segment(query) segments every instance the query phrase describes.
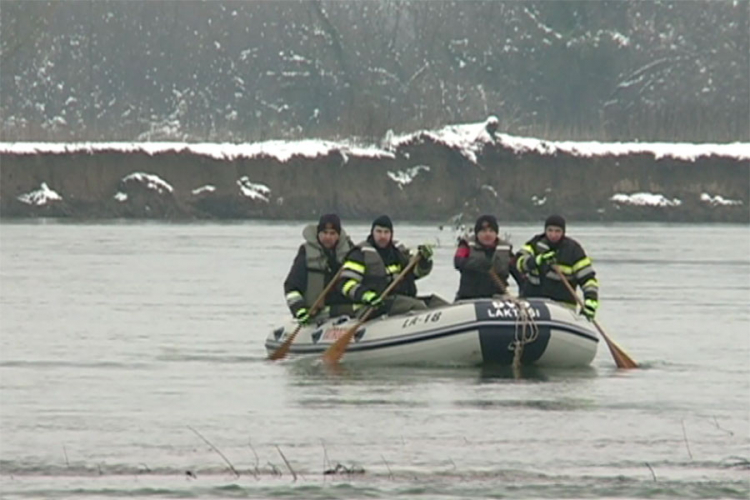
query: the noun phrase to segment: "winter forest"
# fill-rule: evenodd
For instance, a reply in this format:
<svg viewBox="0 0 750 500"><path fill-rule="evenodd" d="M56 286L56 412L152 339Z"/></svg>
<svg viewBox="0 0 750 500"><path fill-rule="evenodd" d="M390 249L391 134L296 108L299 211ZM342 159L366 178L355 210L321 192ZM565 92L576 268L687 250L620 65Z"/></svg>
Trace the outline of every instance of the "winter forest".
<svg viewBox="0 0 750 500"><path fill-rule="evenodd" d="M355 137L375 142L389 132L402 133L454 123L483 121L489 115L497 115L502 132L559 140L730 142L750 139L750 4L747 0L687 1L409 1L396 0L336 1L125 1L121 0L35 1L2 0L0 7L0 141L135 141L246 142L280 139Z"/></svg>

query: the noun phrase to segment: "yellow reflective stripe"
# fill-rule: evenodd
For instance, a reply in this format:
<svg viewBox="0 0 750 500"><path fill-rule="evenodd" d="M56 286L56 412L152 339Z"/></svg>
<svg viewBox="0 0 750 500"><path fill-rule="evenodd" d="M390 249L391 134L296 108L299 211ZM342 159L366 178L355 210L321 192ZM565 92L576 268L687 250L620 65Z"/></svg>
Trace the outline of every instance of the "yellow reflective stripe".
<svg viewBox="0 0 750 500"><path fill-rule="evenodd" d="M387 266L386 271L389 274L398 274L401 270L401 265L399 264L393 264L389 266Z"/></svg>
<svg viewBox="0 0 750 500"><path fill-rule="evenodd" d="M593 278L583 284L582 287L583 289L592 288L597 288L598 290L599 284L599 283L597 279Z"/></svg>
<svg viewBox="0 0 750 500"><path fill-rule="evenodd" d="M572 268L572 273L576 273L584 267L592 265L592 263L589 257L584 257L584 258L575 263Z"/></svg>
<svg viewBox="0 0 750 500"><path fill-rule="evenodd" d="M366 269L364 265L357 262L348 260L342 265L346 269L350 269L360 274L364 274Z"/></svg>
<svg viewBox="0 0 750 500"><path fill-rule="evenodd" d="M357 280L352 279L348 281L347 281L342 288L343 294L348 295L352 288L356 287L359 284Z"/></svg>
<svg viewBox="0 0 750 500"><path fill-rule="evenodd" d="M529 244L525 244L521 249L519 253L519 257L516 262L516 266L519 271L523 273L529 272L527 262L529 258L533 258L535 252L535 248Z"/></svg>
<svg viewBox="0 0 750 500"><path fill-rule="evenodd" d="M526 267L526 261L529 260L529 257L533 257L534 253L534 248L530 245L524 245L519 253L518 261L517 259L516 264L516 268L523 273L527 271Z"/></svg>
<svg viewBox="0 0 750 500"><path fill-rule="evenodd" d="M526 272L524 264L529 257L528 255L521 255L518 259L516 263L516 268L521 272Z"/></svg>
<svg viewBox="0 0 750 500"><path fill-rule="evenodd" d="M285 297L288 302L290 302L298 300L303 299L303 295L298 291L294 290L288 293L287 293Z"/></svg>
<svg viewBox="0 0 750 500"><path fill-rule="evenodd" d="M573 273L573 268L569 266L561 264L557 265L561 272L566 275L572 275Z"/></svg>

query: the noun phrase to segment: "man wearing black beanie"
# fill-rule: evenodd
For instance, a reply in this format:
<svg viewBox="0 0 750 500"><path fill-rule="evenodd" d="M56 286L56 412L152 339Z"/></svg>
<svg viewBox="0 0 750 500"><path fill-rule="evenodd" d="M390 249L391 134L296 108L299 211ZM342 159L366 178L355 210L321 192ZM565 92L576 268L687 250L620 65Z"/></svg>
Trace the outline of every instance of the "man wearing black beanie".
<svg viewBox="0 0 750 500"><path fill-rule="evenodd" d="M498 237L499 227L496 217L489 215L481 215L477 220L474 227L474 235L470 240L468 237L460 239L454 258L454 266L460 273L459 288L455 300L485 298L506 294L507 289L507 280L510 273L510 264L512 256L512 246L506 241Z"/></svg>
<svg viewBox="0 0 750 500"><path fill-rule="evenodd" d="M556 215L549 215L545 221L545 226L544 224L545 229L551 226L560 228L564 234L566 227L566 221L562 216L554 214Z"/></svg>
<svg viewBox="0 0 750 500"><path fill-rule="evenodd" d="M478 234L482 229L492 229L495 233L499 233L499 225L496 218L491 215L482 215L478 217L475 223L474 230L474 235Z"/></svg>
<svg viewBox="0 0 750 500"><path fill-rule="evenodd" d="M331 213L322 215L318 223L317 228L318 234L327 230L332 230L336 233L340 235L342 231L340 217L336 214Z"/></svg>
<svg viewBox="0 0 750 500"><path fill-rule="evenodd" d="M300 247L284 283L285 298L292 314L303 326L311 320L311 307L340 268L347 254L354 245L341 227L341 221L338 215L331 213L321 216L317 225L311 223L303 229L304 242ZM325 297L326 311L330 317L353 313L352 302L334 290Z"/></svg>
<svg viewBox="0 0 750 500"><path fill-rule="evenodd" d="M375 227L380 227L388 229L393 233L393 224L389 216L385 215L381 215L374 220L371 226L371 234Z"/></svg>
<svg viewBox="0 0 750 500"><path fill-rule="evenodd" d="M535 236L524 245L517 257L516 267L526 278L522 293L525 297L546 297L566 304L575 309L577 303L560 279L553 266L557 266L574 289L579 286L583 291L585 308L580 312L593 321L599 305L598 296L599 284L591 260L578 242L566 235L566 221L561 215L550 215L545 221L544 232Z"/></svg>
<svg viewBox="0 0 750 500"><path fill-rule="evenodd" d="M428 245L421 245L417 248L422 258L414 269L397 285L387 300L383 301L381 294L408 264L413 253L393 238L393 223L388 215L381 215L373 221L368 238L356 246L344 261L340 292L354 302L378 308L380 313L386 312L392 315L400 314L413 310L423 310L428 308L424 302L416 298L417 290L415 281L429 274L432 268L432 248Z"/></svg>

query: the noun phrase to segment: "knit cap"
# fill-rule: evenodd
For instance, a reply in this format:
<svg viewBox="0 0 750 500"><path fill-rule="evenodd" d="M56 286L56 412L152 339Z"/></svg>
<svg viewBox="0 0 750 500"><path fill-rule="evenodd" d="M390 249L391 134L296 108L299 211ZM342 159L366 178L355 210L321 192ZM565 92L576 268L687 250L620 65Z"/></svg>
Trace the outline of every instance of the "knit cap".
<svg viewBox="0 0 750 500"><path fill-rule="evenodd" d="M552 226L558 227L565 231L566 227L566 221L562 216L558 215L550 215L545 221L545 228Z"/></svg>
<svg viewBox="0 0 750 500"><path fill-rule="evenodd" d="M494 216L490 215L481 215L476 221L474 229L474 233L477 234L484 228L490 228L494 230L495 233L499 232L499 226L497 220Z"/></svg>
<svg viewBox="0 0 750 500"><path fill-rule="evenodd" d="M341 234L341 221L338 215L330 213L332 214L325 214L321 216L317 227L317 231L321 232L328 229L333 229L339 234Z"/></svg>
<svg viewBox="0 0 750 500"><path fill-rule="evenodd" d="M381 215L372 222L371 232L377 226L387 228L393 231L393 224L389 216L385 215Z"/></svg>

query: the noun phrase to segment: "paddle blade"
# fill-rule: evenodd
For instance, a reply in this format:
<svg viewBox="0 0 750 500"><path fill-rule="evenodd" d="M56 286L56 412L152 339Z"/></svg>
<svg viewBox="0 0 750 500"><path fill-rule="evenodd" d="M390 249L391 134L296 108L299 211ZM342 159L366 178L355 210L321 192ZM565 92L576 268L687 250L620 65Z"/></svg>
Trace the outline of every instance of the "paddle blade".
<svg viewBox="0 0 750 500"><path fill-rule="evenodd" d="M345 332L345 334L336 340L322 355L322 359L325 364L330 366L338 363L346 351L348 346L355 334L358 328L362 325L362 320L355 324L355 325Z"/></svg>
<svg viewBox="0 0 750 500"><path fill-rule="evenodd" d="M323 305L328 294L332 291L343 272L344 268L342 265L317 298L310 309L310 315L314 317ZM278 349L269 355L269 360L276 360L281 359L286 356L295 338L302 327L302 325L298 325L294 332L290 335Z"/></svg>
<svg viewBox="0 0 750 500"><path fill-rule="evenodd" d="M608 336L598 322L594 320L593 323L605 341L615 362L617 367L627 369L638 368L638 364L631 358L612 340ZM553 268L556 273L573 298L575 299L581 309L585 308L584 302L577 294L565 276L556 264Z"/></svg>
<svg viewBox="0 0 750 500"><path fill-rule="evenodd" d="M330 365L335 365L342 357L358 328L378 309L374 307L369 307L361 317L358 323L356 324L341 337L334 342L324 353L322 357L324 363ZM407 274L411 272L421 259L421 254L417 253L408 264L380 295L381 300L385 299L401 282Z"/></svg>
<svg viewBox="0 0 750 500"><path fill-rule="evenodd" d="M639 367L637 363L621 348L600 329L600 332L606 343L615 362L617 367L623 369L633 369Z"/></svg>
<svg viewBox="0 0 750 500"><path fill-rule="evenodd" d="M298 325L289 337L283 342L281 346L269 355L268 359L273 361L281 359L285 357L290 349L292 343L297 335L301 329L301 325Z"/></svg>

